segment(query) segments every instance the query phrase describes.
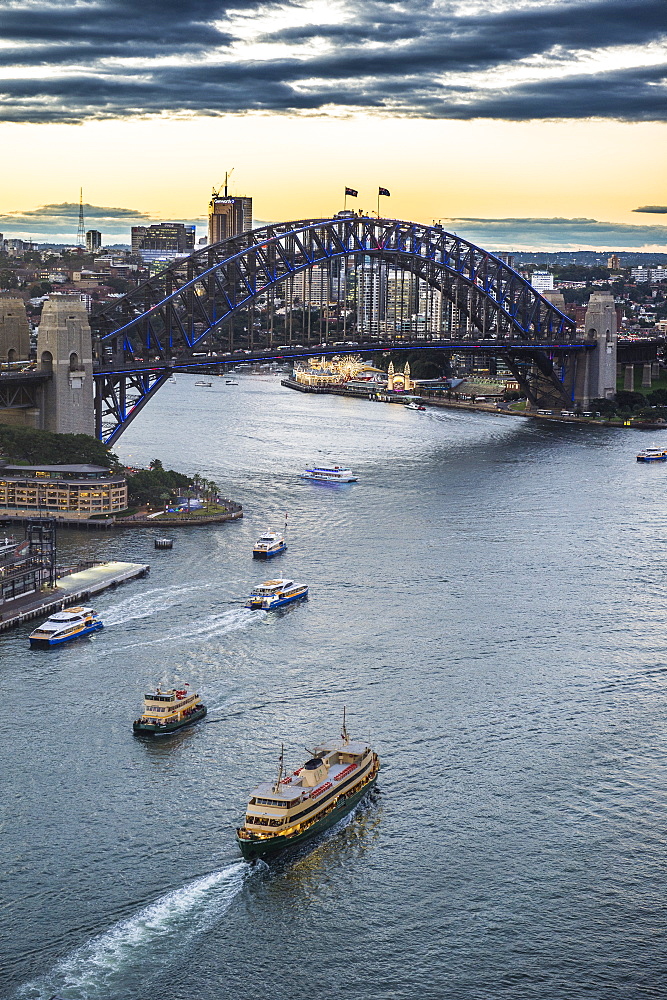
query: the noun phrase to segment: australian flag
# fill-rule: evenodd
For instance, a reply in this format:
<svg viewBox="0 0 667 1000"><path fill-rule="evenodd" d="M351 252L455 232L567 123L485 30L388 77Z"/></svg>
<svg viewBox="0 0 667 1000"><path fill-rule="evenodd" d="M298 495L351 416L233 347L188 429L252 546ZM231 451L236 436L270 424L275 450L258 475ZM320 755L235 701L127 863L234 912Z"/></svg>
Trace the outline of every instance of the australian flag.
<svg viewBox="0 0 667 1000"><path fill-rule="evenodd" d="M383 187L379 187L379 196L385 196L389 197L391 192L387 189Z"/></svg>
<svg viewBox="0 0 667 1000"><path fill-rule="evenodd" d="M345 187L345 195L347 196L354 197L354 198L358 197L358 191L350 187Z"/></svg>

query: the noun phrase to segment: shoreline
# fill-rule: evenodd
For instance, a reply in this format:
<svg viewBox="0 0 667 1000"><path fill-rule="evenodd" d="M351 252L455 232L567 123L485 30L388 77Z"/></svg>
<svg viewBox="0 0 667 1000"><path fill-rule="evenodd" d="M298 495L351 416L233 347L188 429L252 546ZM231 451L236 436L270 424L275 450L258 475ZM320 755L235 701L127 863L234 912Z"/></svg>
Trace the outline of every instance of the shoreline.
<svg viewBox="0 0 667 1000"><path fill-rule="evenodd" d="M659 430L667 429L667 423L637 422L625 422L621 420L605 420L555 414L545 414L528 411L519 411L501 408L494 404L472 403L425 396L417 389L405 396L418 398L426 406L455 409L485 413L497 416L511 417L616 429ZM368 392L360 389L347 389L342 386L333 388L321 386L307 386L290 379L281 379L281 386L306 393L340 395L374 402L378 401L405 405L403 395L392 396Z"/></svg>

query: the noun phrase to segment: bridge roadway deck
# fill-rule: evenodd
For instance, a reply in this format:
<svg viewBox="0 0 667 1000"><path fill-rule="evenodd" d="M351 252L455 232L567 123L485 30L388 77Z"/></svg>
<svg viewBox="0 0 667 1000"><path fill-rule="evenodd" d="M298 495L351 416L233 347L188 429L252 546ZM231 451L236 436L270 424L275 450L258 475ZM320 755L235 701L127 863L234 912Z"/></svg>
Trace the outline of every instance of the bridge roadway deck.
<svg viewBox="0 0 667 1000"><path fill-rule="evenodd" d="M480 339L461 341L432 341L350 342L309 346L296 344L282 349L271 347L203 355L175 356L170 359L155 358L150 360L136 358L134 362L126 362L115 365L100 363L95 366L95 374L132 374L148 371L184 371L206 368L213 365L264 362L277 362L302 358L351 354L366 354L425 349L467 352L496 351L507 349L528 353L543 350L548 352L593 350L594 345L589 342L547 342L508 340Z"/></svg>

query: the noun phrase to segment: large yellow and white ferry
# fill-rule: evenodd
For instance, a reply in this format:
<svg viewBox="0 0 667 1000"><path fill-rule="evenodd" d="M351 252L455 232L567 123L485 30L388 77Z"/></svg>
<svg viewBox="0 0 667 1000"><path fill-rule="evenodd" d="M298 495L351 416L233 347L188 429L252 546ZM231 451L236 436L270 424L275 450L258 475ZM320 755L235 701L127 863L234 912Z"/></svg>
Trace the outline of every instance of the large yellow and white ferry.
<svg viewBox="0 0 667 1000"><path fill-rule="evenodd" d="M380 767L379 757L365 741L351 741L344 721L340 738L326 740L313 748L311 757L304 765L290 774L285 773L281 754L277 781L260 783L251 793L243 826L237 829L237 841L244 858L251 860L269 855L302 842L325 830L351 811L375 784Z"/></svg>
<svg viewBox="0 0 667 1000"><path fill-rule="evenodd" d="M202 702L199 694L189 691L189 685L185 684L183 688L163 690L158 686L154 692L145 693L143 713L140 718L134 721L133 728L135 733L147 735L166 735L198 721L207 714L207 708Z"/></svg>

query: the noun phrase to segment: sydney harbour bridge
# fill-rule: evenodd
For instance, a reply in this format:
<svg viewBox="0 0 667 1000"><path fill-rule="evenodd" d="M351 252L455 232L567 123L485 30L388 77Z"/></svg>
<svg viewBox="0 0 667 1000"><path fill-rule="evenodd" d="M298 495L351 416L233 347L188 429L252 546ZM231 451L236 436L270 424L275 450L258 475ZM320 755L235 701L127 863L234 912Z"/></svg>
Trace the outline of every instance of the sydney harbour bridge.
<svg viewBox="0 0 667 1000"><path fill-rule="evenodd" d="M195 371L239 361L271 361L341 353L341 342L354 344L354 353L431 349L451 355L469 352L498 359L515 376L533 406L562 407L601 395L599 374L605 353L610 354L611 329L599 330L605 318L584 334L577 333L575 322L499 257L438 226L342 213L336 217L268 225L209 246L176 261L138 287L90 316L96 435L111 445L175 371ZM393 316L373 314L372 300L382 279L393 287L396 301L405 276L417 295L410 308L426 312L420 323L406 322L395 301ZM334 310L328 294L320 297L312 320L312 287L325 274L343 284ZM294 323L294 303L308 306L300 312L301 323ZM615 380L616 351L614 326L613 376ZM40 378L50 374L42 367Z"/></svg>

